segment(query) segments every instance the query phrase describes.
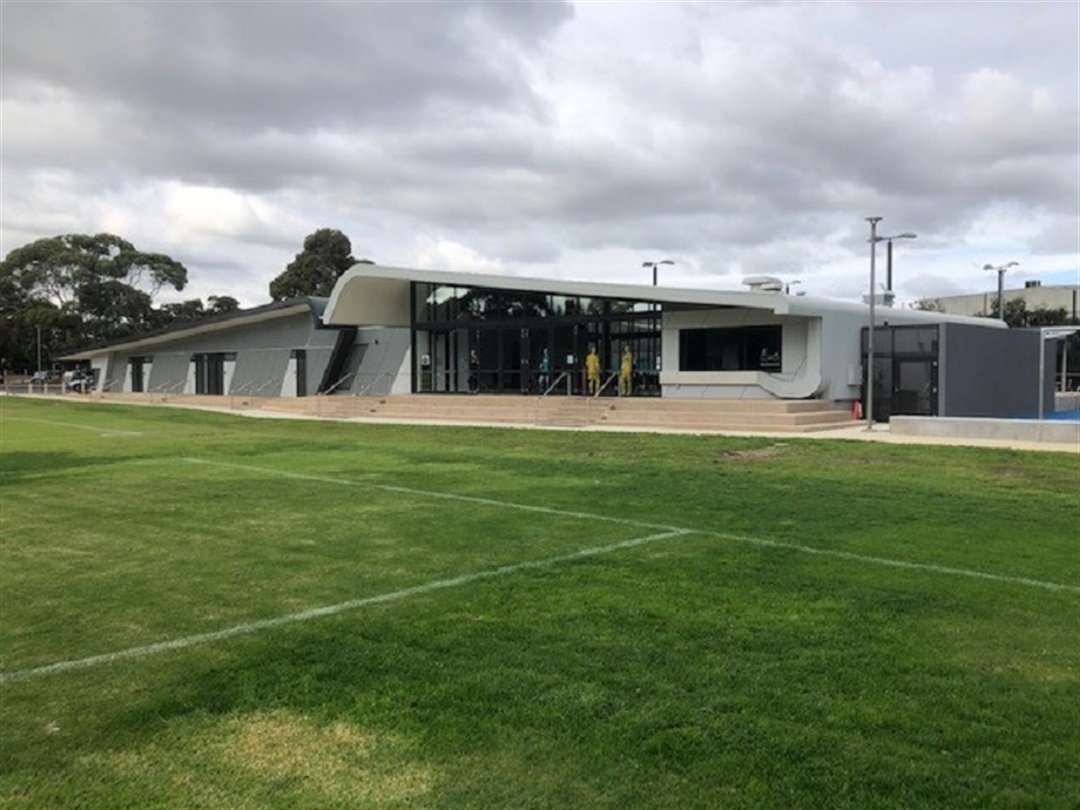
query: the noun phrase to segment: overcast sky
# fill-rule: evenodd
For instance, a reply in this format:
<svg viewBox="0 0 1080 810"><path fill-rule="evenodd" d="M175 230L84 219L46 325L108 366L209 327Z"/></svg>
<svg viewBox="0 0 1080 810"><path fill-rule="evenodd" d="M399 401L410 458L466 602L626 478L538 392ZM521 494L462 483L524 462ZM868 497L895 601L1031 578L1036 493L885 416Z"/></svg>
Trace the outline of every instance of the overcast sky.
<svg viewBox="0 0 1080 810"><path fill-rule="evenodd" d="M65 233L114 232L148 251L167 253L187 265L190 285L178 298L232 295L248 307L269 301L268 286L318 227L338 228L352 240L354 256L390 265L593 281L652 282L643 260L672 259L661 284L738 290L749 275L774 275L816 295L858 300L869 289L868 215L881 216L880 234L916 231L918 239L895 243L895 286L901 300L995 289L997 277L982 265L1019 261L1007 282L1080 283L1080 3L1075 2L438 2L5 2L0 3L0 96L2 103L0 255L34 239Z"/></svg>

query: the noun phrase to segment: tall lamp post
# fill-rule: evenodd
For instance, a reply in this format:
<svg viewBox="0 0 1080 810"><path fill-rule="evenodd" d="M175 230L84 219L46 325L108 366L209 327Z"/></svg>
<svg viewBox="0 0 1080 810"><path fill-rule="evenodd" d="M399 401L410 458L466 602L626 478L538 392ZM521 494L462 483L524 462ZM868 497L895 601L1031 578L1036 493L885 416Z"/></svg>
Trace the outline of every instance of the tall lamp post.
<svg viewBox="0 0 1080 810"><path fill-rule="evenodd" d="M873 378L874 362L875 301L876 293L876 281L875 277L876 263L876 246L879 239L876 232L877 225L883 217L867 217L866 221L870 223L871 232L869 241L871 246L870 265L869 327L868 332L866 381L865 388L866 410L865 417L867 430L873 430L873 400L874 382Z"/></svg>
<svg viewBox="0 0 1080 810"><path fill-rule="evenodd" d="M892 236L885 236L877 237L878 241L884 241L887 245L887 270L886 289L887 293L892 293L893 289L893 241L899 239L916 239L918 235L910 231Z"/></svg>
<svg viewBox="0 0 1080 810"><path fill-rule="evenodd" d="M668 259L663 259L663 260L643 262L642 266L645 268L652 268L652 285L657 287L658 279L657 269L659 265L673 265L675 261Z"/></svg>
<svg viewBox="0 0 1080 810"><path fill-rule="evenodd" d="M1006 264L996 266L989 264L984 265L984 270L993 271L997 273L997 298L998 316L1000 320L1005 321L1005 315L1003 305L1003 280L1006 272L1010 267L1019 266L1019 262L1013 261Z"/></svg>
<svg viewBox="0 0 1080 810"><path fill-rule="evenodd" d="M41 327L39 324L36 328L37 346L37 371L42 371L42 342Z"/></svg>

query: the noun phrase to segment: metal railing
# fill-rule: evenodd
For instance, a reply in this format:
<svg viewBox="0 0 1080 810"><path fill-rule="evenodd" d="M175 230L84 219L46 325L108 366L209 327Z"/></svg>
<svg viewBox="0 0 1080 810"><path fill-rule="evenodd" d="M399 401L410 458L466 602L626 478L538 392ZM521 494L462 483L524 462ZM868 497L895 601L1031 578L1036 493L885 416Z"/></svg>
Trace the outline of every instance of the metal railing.
<svg viewBox="0 0 1080 810"><path fill-rule="evenodd" d="M187 380L183 380L175 382L169 382L163 383L155 388L147 389L148 399L152 400L155 394L159 394L161 398L160 402L166 402L169 395L176 393L178 391L182 392L186 384Z"/></svg>
<svg viewBox="0 0 1080 810"><path fill-rule="evenodd" d="M366 384L361 386L360 389L354 392L354 396L367 396L380 380L385 379L393 381L394 377L394 374L388 371L384 371L375 374L372 380Z"/></svg>
<svg viewBox="0 0 1080 810"><path fill-rule="evenodd" d="M342 385L348 380L355 376L354 373L350 372L339 379L331 385L325 390L317 393L317 396L326 396L332 394Z"/></svg>
<svg viewBox="0 0 1080 810"><path fill-rule="evenodd" d="M546 397L559 386L561 382L565 379L566 383L566 389L567 396L570 396L572 392L571 387L571 372L567 371L562 371L555 379L540 395L542 397Z"/></svg>
<svg viewBox="0 0 1080 810"><path fill-rule="evenodd" d="M257 380L252 380L246 384L230 391L230 410L235 409L235 401L237 396L252 398L260 396L264 390L277 381L269 379L256 387Z"/></svg>
<svg viewBox="0 0 1080 810"><path fill-rule="evenodd" d="M613 372L602 385L598 387L597 391L592 396L595 398L601 396L606 389L610 386L613 381L617 380L619 376L619 372Z"/></svg>

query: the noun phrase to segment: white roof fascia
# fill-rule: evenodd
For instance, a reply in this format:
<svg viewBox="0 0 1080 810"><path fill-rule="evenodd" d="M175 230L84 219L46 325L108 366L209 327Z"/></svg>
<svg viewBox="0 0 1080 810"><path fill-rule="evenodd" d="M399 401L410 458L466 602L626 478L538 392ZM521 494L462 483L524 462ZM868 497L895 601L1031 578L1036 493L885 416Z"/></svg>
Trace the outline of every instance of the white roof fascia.
<svg viewBox="0 0 1080 810"><path fill-rule="evenodd" d="M775 293L701 290L594 282L587 282L391 267L361 263L346 271L334 287L322 319L326 325L354 325L409 326L411 322L408 310L408 289L411 282L536 292L629 300L653 301L666 304L686 304L761 309L783 314L787 310L786 296ZM369 305L372 298L405 296L405 310L390 314ZM374 318L360 319L361 312Z"/></svg>
<svg viewBox="0 0 1080 810"><path fill-rule="evenodd" d="M803 295L795 296L774 292L687 289L658 286L586 282L395 267L358 263L341 276L332 293L322 319L325 325L410 326L409 283L413 281L438 284L646 301L672 305L680 304L766 310L775 314L818 318L841 313L868 316L869 307L865 304ZM966 323L983 327L1004 328L1004 323L990 319L878 306L875 320L881 323Z"/></svg>
<svg viewBox="0 0 1080 810"><path fill-rule="evenodd" d="M225 330L294 315L300 312L309 311L309 305L305 302L293 306L245 315L240 315L221 321L198 324L130 341L90 349L56 358L65 361L85 360L113 352L128 352L161 345L203 334Z"/></svg>

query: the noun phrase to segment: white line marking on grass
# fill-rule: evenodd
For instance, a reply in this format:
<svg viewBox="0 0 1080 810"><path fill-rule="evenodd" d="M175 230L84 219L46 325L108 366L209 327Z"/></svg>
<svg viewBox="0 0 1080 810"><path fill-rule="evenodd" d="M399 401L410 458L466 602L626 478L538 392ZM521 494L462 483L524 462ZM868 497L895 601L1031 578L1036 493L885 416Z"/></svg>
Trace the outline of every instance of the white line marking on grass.
<svg viewBox="0 0 1080 810"><path fill-rule="evenodd" d="M19 417L4 417L4 421L18 421L72 428L89 431L96 432L103 436L116 435L139 436L144 434L140 431L134 431L94 427L72 423Z"/></svg>
<svg viewBox="0 0 1080 810"><path fill-rule="evenodd" d="M121 660L148 656L159 653L256 633L260 631L312 620L376 604L401 600L413 596L533 569L538 569L634 547L691 533L686 531L669 531L602 546L597 546L558 556L508 565L426 583L392 592L263 620L246 623L210 633L199 634L85 658L0 674L0 684L17 682L78 669L82 669Z"/></svg>
<svg viewBox="0 0 1080 810"><path fill-rule="evenodd" d="M878 557L839 550L826 549L786 542L699 529L654 524L628 519L476 497L360 481L284 471L268 468L191 458L185 458L187 462L240 470L302 480L376 489L383 491L486 505L628 525L640 528L686 533L696 533L728 540L765 547L783 549L864 563L957 576L962 576L1033 587L1054 591L1080 592L1080 587L1076 586L1015 576L995 574L974 570Z"/></svg>
<svg viewBox="0 0 1080 810"><path fill-rule="evenodd" d="M654 524L636 520L527 504L522 504L480 497L426 490L354 480L277 470L269 468L192 458L183 458L186 462L271 475L293 479L355 487L364 487L388 492L449 500L546 514L620 524L639 528L678 532L697 531L668 525Z"/></svg>
<svg viewBox="0 0 1080 810"><path fill-rule="evenodd" d="M975 578L1028 586L1055 591L1064 591L1080 593L1080 586L1076 586L1015 576L995 574L968 569L891 559L836 550L819 548L791 543L707 531L693 532L760 546L790 550L813 555L828 556L860 562L899 568Z"/></svg>

